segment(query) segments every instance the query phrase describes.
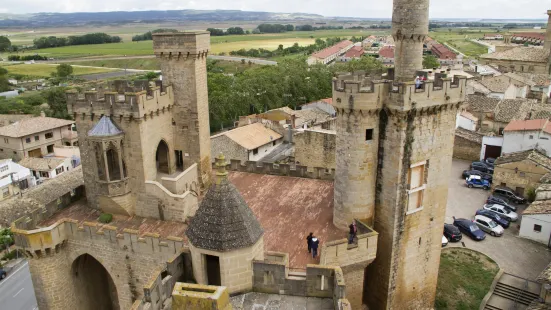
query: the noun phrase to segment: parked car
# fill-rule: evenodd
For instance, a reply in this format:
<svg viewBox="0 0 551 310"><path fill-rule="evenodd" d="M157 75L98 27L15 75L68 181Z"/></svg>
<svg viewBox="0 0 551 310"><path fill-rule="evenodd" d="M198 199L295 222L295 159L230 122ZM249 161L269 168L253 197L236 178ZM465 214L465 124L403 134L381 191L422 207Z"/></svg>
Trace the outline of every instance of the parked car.
<svg viewBox="0 0 551 310"><path fill-rule="evenodd" d="M442 247L443 247L447 246L448 242L448 239L444 236L442 236Z"/></svg>
<svg viewBox="0 0 551 310"><path fill-rule="evenodd" d="M471 169L474 170L481 171L481 172L493 174L494 169L488 165L484 162L473 162L471 165Z"/></svg>
<svg viewBox="0 0 551 310"><path fill-rule="evenodd" d="M463 233L467 235L472 239L477 241L481 241L485 239L486 235L485 234L473 221L466 219L455 219L454 217L454 226L455 226Z"/></svg>
<svg viewBox="0 0 551 310"><path fill-rule="evenodd" d="M7 273L4 269L0 268L0 280L3 280L5 277L6 279Z"/></svg>
<svg viewBox="0 0 551 310"><path fill-rule="evenodd" d="M504 206L511 211L515 212L517 211L517 207L511 204L509 200L508 199L503 197L499 197L496 195L490 195L487 200L486 203L498 204Z"/></svg>
<svg viewBox="0 0 551 310"><path fill-rule="evenodd" d="M499 225L506 229L510 226L510 219L506 217L500 215L496 213L489 210L481 209L476 211L476 215L481 215L491 219L497 223Z"/></svg>
<svg viewBox="0 0 551 310"><path fill-rule="evenodd" d="M464 172L463 170L462 177L465 179L473 175L481 176L483 180L484 179L487 180L491 185L494 177L490 174L485 173L475 170L465 170Z"/></svg>
<svg viewBox="0 0 551 310"><path fill-rule="evenodd" d="M499 225L491 219L485 216L480 215L476 215L474 220L478 227L485 232L495 237L498 236L502 236L504 232L504 228L503 227Z"/></svg>
<svg viewBox="0 0 551 310"><path fill-rule="evenodd" d="M483 208L485 209L493 212L508 218L513 222L518 220L518 216L516 212L510 211L503 206L498 204L485 204Z"/></svg>
<svg viewBox="0 0 551 310"><path fill-rule="evenodd" d="M490 183L486 180L483 179L479 176L473 175L466 179L466 184L468 188L482 188L485 190L489 190L490 188Z"/></svg>
<svg viewBox="0 0 551 310"><path fill-rule="evenodd" d="M518 204L522 204L526 203L526 199L521 195L520 195L510 188L501 186L500 187L496 187L496 188L492 194L501 198L502 197L506 198Z"/></svg>
<svg viewBox="0 0 551 310"><path fill-rule="evenodd" d="M458 242L462 239L462 235L460 230L455 226L451 224L444 224L444 236L451 242Z"/></svg>
<svg viewBox="0 0 551 310"><path fill-rule="evenodd" d="M493 168L494 168L495 163L496 159L494 158L490 158L492 157L488 158L484 161L488 166L489 166Z"/></svg>

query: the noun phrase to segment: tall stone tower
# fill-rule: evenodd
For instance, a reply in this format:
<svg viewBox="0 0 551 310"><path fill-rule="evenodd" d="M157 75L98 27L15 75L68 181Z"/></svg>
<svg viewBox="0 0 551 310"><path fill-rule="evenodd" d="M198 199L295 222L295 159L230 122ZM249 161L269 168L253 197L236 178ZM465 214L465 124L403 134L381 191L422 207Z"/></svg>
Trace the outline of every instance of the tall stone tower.
<svg viewBox="0 0 551 310"><path fill-rule="evenodd" d="M173 86L174 98L174 106L173 119L175 139L175 146L178 156L186 167L194 163L198 164L200 178L203 185L208 184L211 172L210 147L210 135L206 63L210 45L210 34L206 30L196 32L168 33L153 34L154 51L155 55L161 60L161 68L163 75L163 82Z"/></svg>
<svg viewBox="0 0 551 310"><path fill-rule="evenodd" d="M544 44L544 49L551 50L551 10L547 10L548 20L546 34Z"/></svg>
<svg viewBox="0 0 551 310"><path fill-rule="evenodd" d="M364 280L363 300L371 309L432 309L434 304L441 247L441 239L446 209L449 173L451 169L456 115L466 97L466 78L462 76L446 77L438 74L425 82L418 90L413 80L422 68L422 46L428 32L428 20L429 0L394 0L393 25L393 37L396 43L395 74L392 81L392 74L385 77L370 75L363 72L340 76L333 81L333 99L337 112L337 155L336 162L334 224L344 228L354 218L365 219L379 234L376 260L366 268Z"/></svg>

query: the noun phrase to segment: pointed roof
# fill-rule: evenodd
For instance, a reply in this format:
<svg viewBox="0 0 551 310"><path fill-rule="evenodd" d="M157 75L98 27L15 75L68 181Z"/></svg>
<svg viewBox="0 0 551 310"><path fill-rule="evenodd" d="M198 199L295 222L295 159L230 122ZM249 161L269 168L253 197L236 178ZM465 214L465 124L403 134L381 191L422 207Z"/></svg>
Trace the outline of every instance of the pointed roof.
<svg viewBox="0 0 551 310"><path fill-rule="evenodd" d="M109 116L103 116L93 128L88 132L88 136L95 137L102 137L113 136L118 135L123 133L123 131L121 130L114 124Z"/></svg>
<svg viewBox="0 0 551 310"><path fill-rule="evenodd" d="M218 168L216 175L216 181L211 186L203 199L195 216L193 217L186 233L188 238L192 245L199 248L223 252L248 247L254 245L264 233L263 229L255 216L241 195L232 183L228 180L225 168L225 157L221 154L216 159L216 164Z"/></svg>

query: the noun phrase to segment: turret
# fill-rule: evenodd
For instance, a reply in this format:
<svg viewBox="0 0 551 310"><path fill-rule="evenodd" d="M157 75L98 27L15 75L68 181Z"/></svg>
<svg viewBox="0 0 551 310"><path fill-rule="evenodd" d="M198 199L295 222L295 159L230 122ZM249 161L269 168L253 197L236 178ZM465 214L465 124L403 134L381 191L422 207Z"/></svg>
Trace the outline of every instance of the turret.
<svg viewBox="0 0 551 310"><path fill-rule="evenodd" d="M550 50L551 52L551 10L549 10L547 11L548 19L547 28L546 33L544 47L544 49ZM551 55L550 56L551 58Z"/></svg>
<svg viewBox="0 0 551 310"><path fill-rule="evenodd" d="M408 0L393 0L393 6L392 29L392 35L395 42L395 72L396 80L402 82L414 80L416 71L422 69L423 53L423 43L428 34L428 28L429 20L428 16L429 10L429 0L418 0L414 1Z"/></svg>

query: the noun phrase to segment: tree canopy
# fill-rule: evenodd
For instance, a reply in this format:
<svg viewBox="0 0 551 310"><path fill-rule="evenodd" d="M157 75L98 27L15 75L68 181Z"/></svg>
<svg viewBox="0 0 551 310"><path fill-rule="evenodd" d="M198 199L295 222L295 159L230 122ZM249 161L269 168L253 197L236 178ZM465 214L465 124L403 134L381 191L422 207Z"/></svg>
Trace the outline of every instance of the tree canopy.
<svg viewBox="0 0 551 310"><path fill-rule="evenodd" d="M423 57L423 68L427 69L438 68L440 67L440 64L439 59L432 55L428 55Z"/></svg>
<svg viewBox="0 0 551 310"><path fill-rule="evenodd" d="M61 64L56 67L57 75L57 76L61 78L66 78L71 75L72 75L73 71L73 67L71 65L67 64Z"/></svg>
<svg viewBox="0 0 551 310"><path fill-rule="evenodd" d="M4 52L9 50L11 46L11 42L8 38L4 36L0 36L0 52Z"/></svg>

